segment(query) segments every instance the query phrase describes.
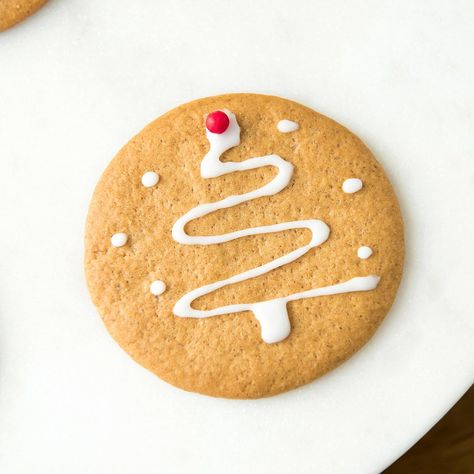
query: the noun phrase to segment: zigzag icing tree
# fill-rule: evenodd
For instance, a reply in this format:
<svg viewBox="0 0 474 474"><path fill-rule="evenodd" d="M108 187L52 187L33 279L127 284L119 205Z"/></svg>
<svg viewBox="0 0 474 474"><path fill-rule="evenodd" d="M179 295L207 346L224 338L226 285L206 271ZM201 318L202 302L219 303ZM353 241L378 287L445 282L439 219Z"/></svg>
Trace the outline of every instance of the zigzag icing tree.
<svg viewBox="0 0 474 474"><path fill-rule="evenodd" d="M350 292L368 291L377 287L380 277L375 275L358 276L344 282L320 288L316 288L282 297L251 303L232 304L209 310L198 310L191 307L194 300L226 286L265 274L276 268L290 263L303 256L311 249L324 243L329 238L330 228L322 221L317 219L293 221L249 228L214 236L191 236L186 233L185 226L189 222L218 210L235 206L247 201L277 194L289 184L293 173L293 165L276 154L250 158L241 162L221 162L220 157L226 151L240 144L240 128L234 114L226 109L209 114L206 123L206 133L210 148L201 163L201 177L206 178L214 178L230 173L249 170L272 165L278 169L278 173L273 180L261 187L247 193L228 197L217 202L201 204L193 208L177 220L172 229L172 235L175 241L187 245L211 245L220 244L247 236L278 232L290 229L305 228L311 231L312 237L309 243L272 261L222 280L199 287L182 296L176 303L173 309L175 315L181 317L204 318L246 311L252 312L261 325L261 338L268 343L275 343L283 340L292 332L288 316L287 305L289 301Z"/></svg>

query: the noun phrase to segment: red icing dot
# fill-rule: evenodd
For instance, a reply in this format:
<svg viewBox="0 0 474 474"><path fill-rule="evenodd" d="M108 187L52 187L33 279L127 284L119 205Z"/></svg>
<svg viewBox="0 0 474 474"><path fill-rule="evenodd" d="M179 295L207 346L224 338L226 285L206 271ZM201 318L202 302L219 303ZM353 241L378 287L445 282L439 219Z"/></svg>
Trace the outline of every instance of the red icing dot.
<svg viewBox="0 0 474 474"><path fill-rule="evenodd" d="M206 122L206 128L211 132L216 134L220 134L224 133L227 129L229 125L229 119L226 113L218 110L211 113L207 115Z"/></svg>

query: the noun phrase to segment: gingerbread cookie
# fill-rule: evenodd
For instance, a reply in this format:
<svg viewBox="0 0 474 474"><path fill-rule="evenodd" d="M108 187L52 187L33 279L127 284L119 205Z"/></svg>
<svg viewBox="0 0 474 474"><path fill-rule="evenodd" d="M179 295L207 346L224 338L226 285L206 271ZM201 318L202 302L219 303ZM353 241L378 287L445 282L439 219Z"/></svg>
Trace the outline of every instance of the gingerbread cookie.
<svg viewBox="0 0 474 474"><path fill-rule="evenodd" d="M46 0L0 0L0 31L8 29L26 18L35 12L48 1Z"/></svg>
<svg viewBox="0 0 474 474"><path fill-rule="evenodd" d="M91 202L86 229L85 266L89 290L109 332L135 360L175 386L205 394L233 398L254 398L276 394L309 382L345 361L371 337L391 306L401 278L404 251L402 218L394 191L382 169L365 145L346 128L302 105L276 97L251 94L232 94L197 100L174 109L151 123L119 152L100 179Z"/></svg>

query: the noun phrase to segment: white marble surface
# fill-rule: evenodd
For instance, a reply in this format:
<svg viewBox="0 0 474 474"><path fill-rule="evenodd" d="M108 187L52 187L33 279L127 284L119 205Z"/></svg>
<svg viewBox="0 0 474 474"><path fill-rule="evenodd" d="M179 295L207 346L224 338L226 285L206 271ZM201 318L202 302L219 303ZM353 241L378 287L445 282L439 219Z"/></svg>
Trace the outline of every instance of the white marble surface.
<svg viewBox="0 0 474 474"><path fill-rule="evenodd" d="M35 16L0 36L0 377L0 471L4 473L161 473L377 473L420 437L466 390L474 377L473 317L474 83L474 3L469 1L260 1L53 0ZM172 107L193 98L231 91L269 92L306 103L351 128L373 149L397 187L405 215L408 250L405 276L396 306L371 342L350 361L317 382L283 395L259 401L228 401L191 394L170 387L129 359L107 334L89 300L82 273L82 236L89 198L98 177L116 151L148 122Z"/></svg>

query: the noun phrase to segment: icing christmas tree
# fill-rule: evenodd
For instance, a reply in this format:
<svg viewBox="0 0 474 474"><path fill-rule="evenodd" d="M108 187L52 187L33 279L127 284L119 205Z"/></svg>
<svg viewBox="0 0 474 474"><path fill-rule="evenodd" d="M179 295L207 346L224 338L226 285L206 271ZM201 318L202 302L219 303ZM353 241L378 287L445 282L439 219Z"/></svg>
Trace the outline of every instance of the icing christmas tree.
<svg viewBox="0 0 474 474"><path fill-rule="evenodd" d="M177 220L172 229L172 235L175 241L187 245L211 245L224 243L247 236L279 232L285 230L303 228L311 230L312 237L309 243L272 261L222 280L199 287L181 297L176 303L173 309L175 315L181 317L204 318L245 311L251 311L260 323L262 339L269 344L284 340L290 334L291 328L288 316L287 303L298 299L360 291L368 291L377 287L380 277L373 275L355 277L347 281L326 287L316 288L282 297L251 303L232 304L209 310L198 310L191 307L194 300L226 286L265 274L276 268L290 263L303 256L311 249L324 243L329 237L330 229L323 221L316 219L292 221L257 227L249 228L214 236L189 236L184 229L187 223L220 209L229 208L254 199L277 194L289 184L293 174L293 165L276 154L250 158L241 162L221 162L220 157L226 151L240 144L240 128L234 114L227 110L209 113L206 122L206 133L210 148L201 163L201 177L206 178L213 178L238 171L244 171L272 165L278 169L278 173L273 180L261 187L243 194L231 196L216 202L199 205L189 211ZM296 130L298 125L285 119L279 130L286 133Z"/></svg>

